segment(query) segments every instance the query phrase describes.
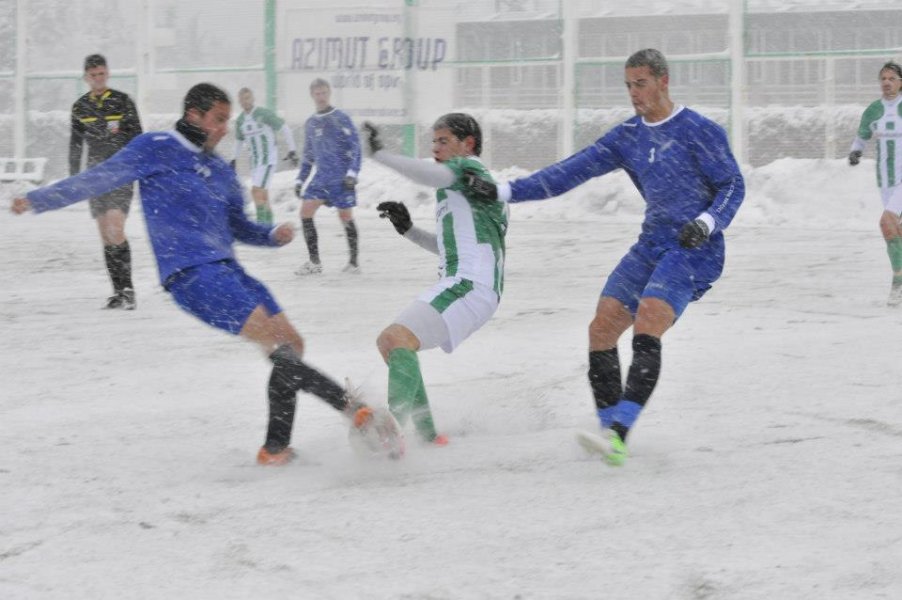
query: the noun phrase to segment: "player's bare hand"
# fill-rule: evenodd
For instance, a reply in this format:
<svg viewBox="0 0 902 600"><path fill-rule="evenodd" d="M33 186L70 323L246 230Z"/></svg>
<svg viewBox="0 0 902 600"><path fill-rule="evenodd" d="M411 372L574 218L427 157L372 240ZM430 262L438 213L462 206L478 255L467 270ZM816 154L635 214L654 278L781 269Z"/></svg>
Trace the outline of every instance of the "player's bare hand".
<svg viewBox="0 0 902 600"><path fill-rule="evenodd" d="M10 207L11 212L17 215L22 214L30 210L31 206L30 202L27 198L23 197L16 197L13 201Z"/></svg>
<svg viewBox="0 0 902 600"><path fill-rule="evenodd" d="M282 223L275 228L272 234L273 238L280 246L290 243L294 238L295 233L294 226L290 223Z"/></svg>

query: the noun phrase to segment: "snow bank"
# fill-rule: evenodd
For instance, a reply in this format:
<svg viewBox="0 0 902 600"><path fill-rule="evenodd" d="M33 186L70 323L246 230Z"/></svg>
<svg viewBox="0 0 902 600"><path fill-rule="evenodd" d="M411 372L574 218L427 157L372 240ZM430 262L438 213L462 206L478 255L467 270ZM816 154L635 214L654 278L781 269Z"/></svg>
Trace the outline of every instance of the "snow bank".
<svg viewBox="0 0 902 600"><path fill-rule="evenodd" d="M746 200L734 223L744 225L819 228L874 229L882 209L876 185L873 160L865 160L853 169L842 159L793 159L785 158L755 169L747 165L743 170L747 186ZM547 201L523 203L513 208L513 219L615 220L640 221L644 210L644 203L626 174L620 171L594 179L558 198ZM416 185L375 161L365 160L358 189L359 205L362 209L373 208L380 202L387 200L403 201L425 217L432 210L434 193L427 188ZM294 172L278 173L274 185L277 210L290 219L296 212L298 203L293 194ZM526 170L513 167L492 172L498 180L509 180L529 174Z"/></svg>

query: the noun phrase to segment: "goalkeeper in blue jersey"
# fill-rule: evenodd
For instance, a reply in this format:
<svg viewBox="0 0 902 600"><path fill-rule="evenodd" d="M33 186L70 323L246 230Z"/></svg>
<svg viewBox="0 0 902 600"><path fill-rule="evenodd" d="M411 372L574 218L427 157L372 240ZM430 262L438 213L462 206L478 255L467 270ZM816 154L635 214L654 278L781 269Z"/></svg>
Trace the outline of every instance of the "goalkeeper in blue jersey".
<svg viewBox="0 0 902 600"><path fill-rule="evenodd" d="M266 438L256 457L260 465L283 465L295 456L289 444L294 420L296 393L301 390L318 396L353 421L357 428L366 430L373 417L372 410L352 398L338 384L301 360L305 344L267 288L244 271L232 250L235 240L258 246L281 246L293 240L293 226L287 223L275 227L252 222L244 214L242 188L231 165L212 151L228 130L231 104L225 91L205 82L192 87L184 99L184 114L172 131L149 132L137 137L116 154L92 169L15 199L10 210L16 214L54 210L104 193L134 181L139 181L144 216L163 287L183 310L212 326L255 342L268 356L273 365L268 390L270 416Z"/></svg>
<svg viewBox="0 0 902 600"><path fill-rule="evenodd" d="M353 208L356 204L356 186L361 163L361 151L358 131L348 115L330 105L331 91L329 83L323 79L315 79L309 87L317 112L306 120L304 150L295 188L296 196L303 200L300 213L303 232L310 259L297 270L297 275L314 275L322 272L317 233L314 222L315 213L323 204L337 209L346 233L349 249L349 261L342 271L349 273L359 273L358 258L358 232L353 217ZM316 167L311 181L306 181Z"/></svg>
<svg viewBox="0 0 902 600"><path fill-rule="evenodd" d="M724 233L744 198L744 180L729 147L725 131L712 121L670 100L668 64L661 52L648 48L631 55L625 64L625 82L636 115L612 129L592 145L562 161L524 178L497 185L472 176L470 193L515 202L555 197L593 178L622 168L631 178L647 204L639 238L608 277L589 328L589 379L603 435L581 434L580 440L586 448L601 452L610 464L622 465L626 457L626 438L657 383L661 367L661 338L691 302L699 299L721 275L725 259ZM617 345L620 337L631 325L633 329L632 356L624 387Z"/></svg>

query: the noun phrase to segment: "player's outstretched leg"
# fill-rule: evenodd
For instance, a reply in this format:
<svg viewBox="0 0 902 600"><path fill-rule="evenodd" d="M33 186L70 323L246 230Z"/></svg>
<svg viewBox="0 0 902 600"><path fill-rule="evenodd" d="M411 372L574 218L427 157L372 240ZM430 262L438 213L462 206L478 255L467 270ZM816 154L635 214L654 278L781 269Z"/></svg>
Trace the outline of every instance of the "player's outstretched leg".
<svg viewBox="0 0 902 600"><path fill-rule="evenodd" d="M372 411L362 402L350 399L348 394L344 388L327 376L303 362L297 352L289 345L282 345L269 356L273 366L268 388L269 406L269 420L265 442L258 455L258 464L279 465L289 462L294 456L294 451L289 447L292 431L296 405L296 392L303 391L315 395L328 403L354 422L366 423L366 414L372 415Z"/></svg>
<svg viewBox="0 0 902 600"><path fill-rule="evenodd" d="M416 352L406 348L394 348L388 355L389 376L388 393L389 409L401 425L410 417L420 438L427 442L442 445L447 444L447 437L437 435Z"/></svg>

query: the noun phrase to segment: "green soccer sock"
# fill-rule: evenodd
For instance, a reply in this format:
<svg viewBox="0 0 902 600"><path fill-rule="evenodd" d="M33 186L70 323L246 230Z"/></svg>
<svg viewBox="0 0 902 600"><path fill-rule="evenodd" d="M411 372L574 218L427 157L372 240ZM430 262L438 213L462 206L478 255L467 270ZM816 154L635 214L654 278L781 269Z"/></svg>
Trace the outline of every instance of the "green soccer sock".
<svg viewBox="0 0 902 600"><path fill-rule="evenodd" d="M389 353L388 362L389 369L388 402L390 411L402 426L409 415L419 436L429 442L437 436L423 381L416 352L405 348L396 348Z"/></svg>
<svg viewBox="0 0 902 600"><path fill-rule="evenodd" d="M902 273L902 237L895 237L886 241L887 246L887 250L891 263L894 274Z"/></svg>
<svg viewBox="0 0 902 600"><path fill-rule="evenodd" d="M270 207L267 205L256 205L256 219L258 223L263 224L273 224L273 214Z"/></svg>

